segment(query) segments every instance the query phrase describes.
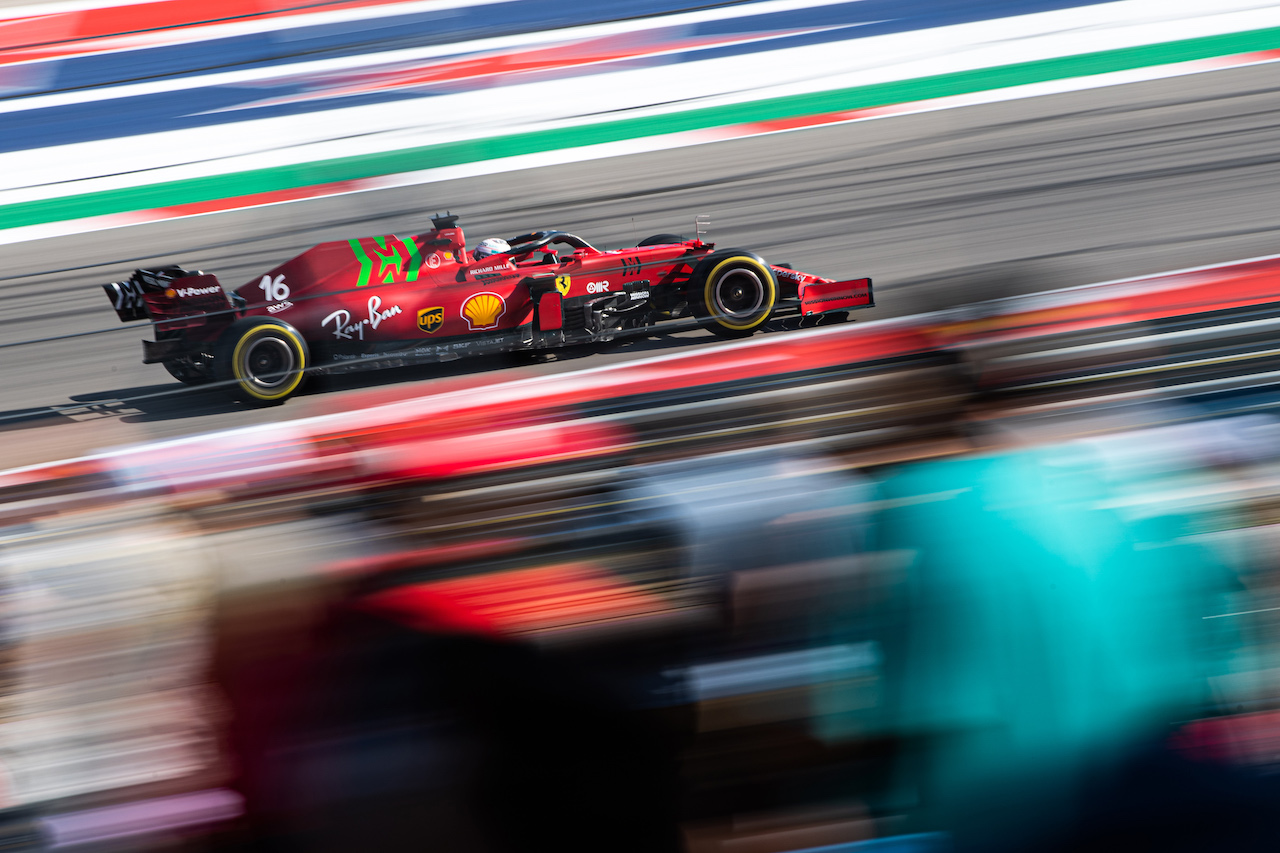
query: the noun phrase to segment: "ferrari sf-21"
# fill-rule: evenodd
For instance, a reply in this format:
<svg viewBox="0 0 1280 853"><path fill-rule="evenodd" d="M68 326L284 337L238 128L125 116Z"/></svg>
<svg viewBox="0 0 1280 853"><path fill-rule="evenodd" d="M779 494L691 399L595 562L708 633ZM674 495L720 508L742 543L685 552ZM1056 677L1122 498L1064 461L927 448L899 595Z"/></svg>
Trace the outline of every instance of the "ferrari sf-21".
<svg viewBox="0 0 1280 853"><path fill-rule="evenodd" d="M103 285L121 321L149 320L157 340L143 342L145 363L162 363L172 376L187 384L221 383L252 404L276 404L295 394L308 374L442 361L489 353L546 350L694 322L727 339L749 336L772 319L795 318L795 325L843 319L848 310L874 305L871 279L836 281L767 263L753 252L668 234L654 235L632 248L601 251L575 235L555 230L532 232L498 244L506 249L480 258L469 252L456 216L434 216L430 232L405 238L388 235L322 243L229 293L213 275L172 266L136 270L127 281Z"/></svg>

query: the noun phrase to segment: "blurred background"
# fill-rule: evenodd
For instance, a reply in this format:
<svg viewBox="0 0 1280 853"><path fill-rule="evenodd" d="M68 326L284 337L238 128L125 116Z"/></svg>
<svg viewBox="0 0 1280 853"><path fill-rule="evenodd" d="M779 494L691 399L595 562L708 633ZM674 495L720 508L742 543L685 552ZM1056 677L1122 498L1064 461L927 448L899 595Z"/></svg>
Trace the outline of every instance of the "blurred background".
<svg viewBox="0 0 1280 853"><path fill-rule="evenodd" d="M1280 751L1280 585L1274 540L1280 496L1277 210L1280 9L1261 2L961 0L715 3L339 2L74 2L0 5L0 839L12 850L613 850L748 853L971 850L1275 850ZM144 324L120 325L97 286L152 264L199 266L234 286L324 240L421 231L451 209L473 238L557 227L614 249L656 232L693 236L695 215L711 215L711 238L830 278L874 277L878 304L845 326L765 332L729 345L698 329L570 350L518 365L496 358L334 377L283 408L250 409L139 363Z"/></svg>

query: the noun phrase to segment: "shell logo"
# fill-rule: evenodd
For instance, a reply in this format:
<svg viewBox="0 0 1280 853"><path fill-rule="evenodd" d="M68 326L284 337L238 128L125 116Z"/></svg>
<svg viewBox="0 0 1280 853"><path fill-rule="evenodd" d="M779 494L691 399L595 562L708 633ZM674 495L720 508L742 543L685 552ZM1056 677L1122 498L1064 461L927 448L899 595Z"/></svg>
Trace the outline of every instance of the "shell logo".
<svg viewBox="0 0 1280 853"><path fill-rule="evenodd" d="M505 302L502 297L497 294L488 292L471 295L463 304L461 308L461 314L467 320L470 331L486 330L496 327L506 308Z"/></svg>

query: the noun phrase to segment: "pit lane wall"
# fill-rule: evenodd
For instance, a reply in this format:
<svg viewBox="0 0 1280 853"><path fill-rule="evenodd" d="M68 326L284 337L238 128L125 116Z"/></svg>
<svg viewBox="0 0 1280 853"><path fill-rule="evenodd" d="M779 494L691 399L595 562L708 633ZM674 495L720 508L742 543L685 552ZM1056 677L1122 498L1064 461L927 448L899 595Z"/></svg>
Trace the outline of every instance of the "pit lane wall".
<svg viewBox="0 0 1280 853"><path fill-rule="evenodd" d="M551 8L532 0L424 2L341 0L300 9L271 0L224 0L213 5L159 0L98 7L92 3L11 8L0 13L0 122L0 243L182 216L729 139L1276 60L1280 46L1280 8L1260 0L1114 0L1006 0L941 4L890 0L772 0L700 7L646 0Z"/></svg>
<svg viewBox="0 0 1280 853"><path fill-rule="evenodd" d="M450 594L478 603L490 629L559 642L658 631L716 618L724 606L711 595L726 550L711 533L743 546L742 507L720 518L705 506L766 484L814 496L803 484L866 466L969 449L961 415L972 417L973 394L1011 388L1013 409L1044 410L1096 397L1161 401L1206 392L1205 383L1258 384L1247 368L1270 365L1267 341L1223 355L1223 341L1249 340L1280 315L1280 259L1269 258L1011 299L927 316L774 335L698 351L568 374L484 384L483 376L450 392L320 417L101 452L93 456L0 473L0 581L6 612L7 683L0 720L0 807L47 809L46 831L81 840L132 832L109 810L133 801L170 803L190 825L226 820L241 811L224 745L221 694L246 696L288 683L288 672L254 672L255 649L289 647L325 609L373 576L439 571L452 576L515 560L528 595L515 610L485 603L509 598L504 591L454 581ZM756 548L773 563L734 582L740 606L758 609L794 571L782 568L801 553ZM667 521L712 512L681 561L636 533L665 508ZM789 514L769 500L779 528L858 513L857 488L823 482L825 501ZM810 667L862 680L876 663L874 648L840 647ZM1213 494L1219 510L1265 506L1277 496L1248 490ZM728 725L744 711L713 690L706 699L707 726ZM571 547L580 559L572 565L519 564L522 554L552 554ZM629 550L592 552L583 542L603 530ZM1224 457L1198 435L1179 440L1184 453ZM221 669L252 674L210 687L215 656ZM1162 370L1185 385L1130 381ZM817 560L797 576L827 578L832 566ZM1226 378L1196 372L1226 358L1232 370ZM720 479L714 501L708 480L688 472L701 465ZM674 563L694 574L673 579ZM843 696L857 708L872 698Z"/></svg>

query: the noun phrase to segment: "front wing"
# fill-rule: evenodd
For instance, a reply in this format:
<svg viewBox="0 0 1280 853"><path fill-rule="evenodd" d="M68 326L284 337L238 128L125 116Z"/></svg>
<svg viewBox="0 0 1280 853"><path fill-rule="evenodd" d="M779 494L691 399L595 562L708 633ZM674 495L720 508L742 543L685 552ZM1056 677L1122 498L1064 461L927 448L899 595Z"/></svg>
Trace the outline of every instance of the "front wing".
<svg viewBox="0 0 1280 853"><path fill-rule="evenodd" d="M862 279L830 282L817 282L800 285L799 292L801 312L804 316L832 311L875 306L871 278Z"/></svg>

